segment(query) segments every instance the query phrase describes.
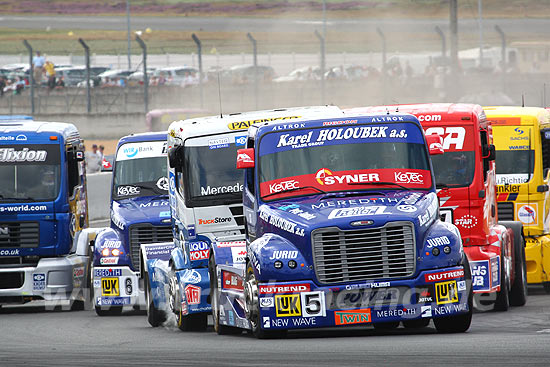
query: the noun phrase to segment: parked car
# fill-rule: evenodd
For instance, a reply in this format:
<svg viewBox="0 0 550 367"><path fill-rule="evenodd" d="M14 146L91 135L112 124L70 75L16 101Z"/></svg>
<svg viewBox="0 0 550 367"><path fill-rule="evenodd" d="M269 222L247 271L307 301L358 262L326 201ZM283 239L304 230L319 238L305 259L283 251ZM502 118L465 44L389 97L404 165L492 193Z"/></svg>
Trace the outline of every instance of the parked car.
<svg viewBox="0 0 550 367"><path fill-rule="evenodd" d="M305 66L307 67L302 67L294 70L286 76L281 76L273 79L273 82L292 82L298 81L321 80L321 72L319 66L311 67L313 66Z"/></svg>
<svg viewBox="0 0 550 367"><path fill-rule="evenodd" d="M100 85L103 86L115 85L114 80L123 80L124 85L126 85L127 80L130 75L136 71L134 70L127 70L115 69L113 70L109 70L97 75L100 81Z"/></svg>
<svg viewBox="0 0 550 367"><path fill-rule="evenodd" d="M230 68L229 71L233 84L246 84L254 82L255 73L255 69L254 65L244 64L246 65L237 65ZM259 82L268 82L273 80L276 76L274 69L271 66L259 65L257 67L257 74Z"/></svg>
<svg viewBox="0 0 550 367"><path fill-rule="evenodd" d="M156 69L153 75L159 82L159 84L174 85L181 85L183 86L193 84L198 84L199 78L197 69L192 67L184 66L176 66L172 67L167 67Z"/></svg>

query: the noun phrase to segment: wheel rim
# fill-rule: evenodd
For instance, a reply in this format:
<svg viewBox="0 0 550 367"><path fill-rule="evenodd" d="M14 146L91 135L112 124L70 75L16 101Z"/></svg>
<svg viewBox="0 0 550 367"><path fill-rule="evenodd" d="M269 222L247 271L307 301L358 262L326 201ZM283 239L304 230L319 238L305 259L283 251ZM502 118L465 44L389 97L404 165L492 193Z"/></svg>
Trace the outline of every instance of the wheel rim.
<svg viewBox="0 0 550 367"><path fill-rule="evenodd" d="M258 289L257 282L254 275L249 272L248 274L249 276L246 283L245 288L245 312L247 317L255 328L259 323L259 310L258 293Z"/></svg>
<svg viewBox="0 0 550 367"><path fill-rule="evenodd" d="M217 273L215 269L212 273L211 278L213 283L212 287L212 291L213 290L211 299L212 311L212 315L214 323L214 327L217 329L219 326L219 313L218 315L219 310L218 299L219 295L218 284Z"/></svg>
<svg viewBox="0 0 550 367"><path fill-rule="evenodd" d="M179 326L180 322L181 316L179 312L179 309L177 305L178 303L176 298L177 298L178 291L177 284L177 278L175 274L176 273L172 273L170 278L169 285L169 291L170 295L169 300L169 306L171 310L175 315Z"/></svg>

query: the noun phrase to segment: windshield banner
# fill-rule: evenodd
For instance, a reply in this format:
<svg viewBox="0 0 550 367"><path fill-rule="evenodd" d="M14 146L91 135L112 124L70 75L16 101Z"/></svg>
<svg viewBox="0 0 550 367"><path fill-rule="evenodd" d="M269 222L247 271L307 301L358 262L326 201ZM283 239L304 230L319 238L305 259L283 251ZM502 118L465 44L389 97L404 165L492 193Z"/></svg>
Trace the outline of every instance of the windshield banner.
<svg viewBox="0 0 550 367"><path fill-rule="evenodd" d="M283 151L326 145L357 144L369 142L390 142L413 143L424 144L423 134L417 125L405 122L401 123L382 124L356 125L358 120L347 121L348 126L343 127L339 126L324 128L318 128L304 129L289 131L279 131L265 134L262 138L260 146L260 156Z"/></svg>
<svg viewBox="0 0 550 367"><path fill-rule="evenodd" d="M426 189L432 186L430 170L408 169L370 169L347 171L332 171L326 168L322 168L312 174L290 177L264 182L260 184L260 191L262 196L271 195L278 198L306 194L310 194L313 192L351 190L361 190L367 187L384 188L395 188L399 189L399 186L414 189Z"/></svg>
<svg viewBox="0 0 550 367"><path fill-rule="evenodd" d="M147 142L127 143L123 145L118 149L117 154L116 160L119 161L136 159L157 157L166 156L166 141L149 141Z"/></svg>
<svg viewBox="0 0 550 367"><path fill-rule="evenodd" d="M60 163L60 146L56 144L37 144L33 145L4 145L0 146L0 165L10 166L15 165L35 165L39 164L56 165Z"/></svg>

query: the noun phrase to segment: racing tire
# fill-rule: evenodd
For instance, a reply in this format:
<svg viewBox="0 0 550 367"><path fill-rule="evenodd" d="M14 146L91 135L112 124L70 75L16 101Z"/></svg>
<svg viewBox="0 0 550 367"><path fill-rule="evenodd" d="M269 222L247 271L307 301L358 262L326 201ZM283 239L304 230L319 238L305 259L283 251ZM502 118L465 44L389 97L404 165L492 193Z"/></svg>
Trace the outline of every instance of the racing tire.
<svg viewBox="0 0 550 367"><path fill-rule="evenodd" d="M95 306L95 311L98 316L118 316L122 314L123 307L121 306L109 306L109 308L102 309L101 306Z"/></svg>
<svg viewBox="0 0 550 367"><path fill-rule="evenodd" d="M511 288L509 297L511 306L524 306L527 300L528 289L526 269L525 252L525 246L521 226L517 226L517 228L512 228L514 232L514 282Z"/></svg>
<svg viewBox="0 0 550 367"><path fill-rule="evenodd" d="M70 310L75 311L90 310L92 305L93 298L92 277L92 263L92 254L91 247L88 247L87 254L88 261L87 264L86 278L82 282L80 291L83 298L83 300L75 300L71 301L71 305Z"/></svg>
<svg viewBox="0 0 550 367"><path fill-rule="evenodd" d="M211 297L210 298L212 309L212 316L214 329L218 335L237 335L242 333L242 329L235 327L228 326L220 324L219 319L219 297L218 282L215 259L213 254L211 250L211 254L209 260L210 293Z"/></svg>
<svg viewBox="0 0 550 367"><path fill-rule="evenodd" d="M182 331L206 331L207 327L207 313L196 313L184 315L181 305L182 297L180 293L180 288L177 280L176 271L173 265L172 266L169 275L169 306L175 316L177 326Z"/></svg>
<svg viewBox="0 0 550 367"><path fill-rule="evenodd" d="M510 305L509 278L506 273L504 269L504 264L501 258L500 260L500 291L496 295L496 299L494 303L494 311L503 312L508 310Z"/></svg>
<svg viewBox="0 0 550 367"><path fill-rule="evenodd" d="M259 300L258 289L258 285L255 277L253 268L250 262L248 262L246 267L245 286L245 302L247 309L247 316L249 320L252 334L259 339L274 339L286 337L287 331L286 329L271 330L261 329L260 316L259 301L255 302L249 302L249 297L253 297L252 300ZM252 295L247 293L252 292Z"/></svg>
<svg viewBox="0 0 550 367"><path fill-rule="evenodd" d="M419 319L409 320L405 320L402 322L404 327L407 329L418 329L426 327L429 325L430 319L428 318L421 318Z"/></svg>
<svg viewBox="0 0 550 367"><path fill-rule="evenodd" d="M468 311L467 313L454 316L442 317L433 319L435 327L438 333L461 333L467 331L470 327L472 319L473 309L473 292L471 272L470 266L466 255L463 255L463 259L462 263L464 268L466 285L468 289Z"/></svg>
<svg viewBox="0 0 550 367"><path fill-rule="evenodd" d="M380 330L390 330L398 328L400 323L399 321L394 321L392 322L374 323L373 325L375 329Z"/></svg>
<svg viewBox="0 0 550 367"><path fill-rule="evenodd" d="M166 315L164 311L157 309L154 303L149 282L148 274L145 272L144 282L146 299L147 309L146 307L147 315L147 319L149 324L153 327L159 327L162 323L166 321Z"/></svg>

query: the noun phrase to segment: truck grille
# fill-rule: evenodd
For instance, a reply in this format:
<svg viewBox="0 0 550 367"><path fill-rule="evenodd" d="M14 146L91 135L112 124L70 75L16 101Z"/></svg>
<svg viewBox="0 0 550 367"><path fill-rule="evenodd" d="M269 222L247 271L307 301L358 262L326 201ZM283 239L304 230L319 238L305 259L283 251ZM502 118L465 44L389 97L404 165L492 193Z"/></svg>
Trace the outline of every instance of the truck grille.
<svg viewBox="0 0 550 367"><path fill-rule="evenodd" d="M129 233L130 250L133 267L135 271L140 271L140 245L161 242L171 242L173 239L171 225L154 226L147 223L142 223L130 226Z"/></svg>
<svg viewBox="0 0 550 367"><path fill-rule="evenodd" d="M312 231L312 239L314 262L317 279L324 284L360 281L375 279L390 279L411 276L415 270L415 241L413 227L410 222L393 222L377 228L366 228L350 230L341 230L335 227L322 228Z"/></svg>
<svg viewBox="0 0 550 367"><path fill-rule="evenodd" d="M501 202L497 203L497 211L498 219L501 220L508 220L513 221L514 219L514 203L512 202Z"/></svg>
<svg viewBox="0 0 550 367"><path fill-rule="evenodd" d="M239 227L239 230L241 234L245 234L244 226L245 220L243 210L243 206L239 204L228 206L236 222Z"/></svg>
<svg viewBox="0 0 550 367"><path fill-rule="evenodd" d="M0 222L0 248L23 248L38 247L39 243L39 222Z"/></svg>
<svg viewBox="0 0 550 367"><path fill-rule="evenodd" d="M24 278L24 273L22 272L3 272L1 273L0 274L0 289L15 289L20 288L23 286Z"/></svg>

